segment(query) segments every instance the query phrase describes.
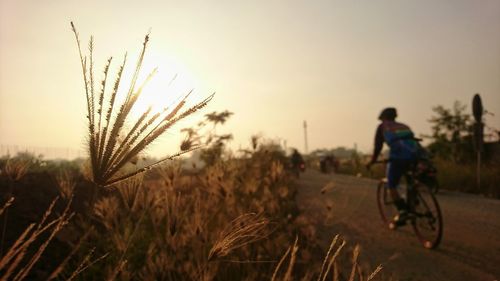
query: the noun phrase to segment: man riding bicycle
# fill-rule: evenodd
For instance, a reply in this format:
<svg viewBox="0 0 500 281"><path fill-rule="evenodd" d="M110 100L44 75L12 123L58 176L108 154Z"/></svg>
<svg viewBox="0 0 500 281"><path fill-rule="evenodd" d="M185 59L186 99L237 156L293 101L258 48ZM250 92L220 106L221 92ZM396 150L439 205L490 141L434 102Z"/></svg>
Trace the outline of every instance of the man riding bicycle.
<svg viewBox="0 0 500 281"><path fill-rule="evenodd" d="M293 149L293 152L291 156L291 161L292 169L294 173L297 177L300 177L300 172L303 172L305 169L305 163L302 156L298 151L297 149Z"/></svg>
<svg viewBox="0 0 500 281"><path fill-rule="evenodd" d="M395 121L397 114L396 108L385 108L380 114L378 118L381 122L377 128L376 132L374 149L372 158L369 164L366 165L369 170L370 166L376 162L385 142L390 148L388 165L386 173L388 187L395 206L399 213L394 219L394 225L399 226L405 224L408 216L408 208L406 202L400 195L397 188L401 178L405 173L413 168L417 160L418 144L411 129L407 125Z"/></svg>

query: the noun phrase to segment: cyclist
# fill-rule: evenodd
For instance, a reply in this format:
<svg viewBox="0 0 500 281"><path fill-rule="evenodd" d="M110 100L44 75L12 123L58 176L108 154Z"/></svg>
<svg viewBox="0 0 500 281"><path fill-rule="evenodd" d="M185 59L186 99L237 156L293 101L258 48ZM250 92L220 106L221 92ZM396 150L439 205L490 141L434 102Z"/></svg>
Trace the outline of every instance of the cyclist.
<svg viewBox="0 0 500 281"><path fill-rule="evenodd" d="M293 154L292 152L291 159L292 169L298 178L300 173L300 172L304 170L305 166L304 164L305 164L302 156L298 151L297 149L293 149Z"/></svg>
<svg viewBox="0 0 500 281"><path fill-rule="evenodd" d="M408 208L406 203L397 190L397 187L401 178L405 173L413 168L416 163L417 159L418 144L415 139L414 134L408 126L402 123L396 122L397 112L395 108L390 107L384 109L380 114L378 119L381 121L376 131L374 149L371 161L366 165L369 170L370 166L376 162L385 142L390 148L388 165L386 173L388 187L395 206L399 213L394 219L394 225L399 226L404 225L408 217Z"/></svg>

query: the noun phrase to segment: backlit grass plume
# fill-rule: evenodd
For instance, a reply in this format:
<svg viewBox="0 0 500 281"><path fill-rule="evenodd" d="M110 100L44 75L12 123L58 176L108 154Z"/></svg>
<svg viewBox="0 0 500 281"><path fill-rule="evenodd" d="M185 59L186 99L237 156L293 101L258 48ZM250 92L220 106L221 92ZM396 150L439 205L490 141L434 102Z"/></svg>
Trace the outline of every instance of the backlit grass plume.
<svg viewBox="0 0 500 281"><path fill-rule="evenodd" d="M138 77L140 72L149 38L149 34L145 36L141 52L135 67L124 102L120 105L116 103L116 98L127 59L127 54L120 65L115 81L108 98L106 93L109 68L112 61L112 56L108 59L104 69L104 77L97 89L95 85L94 62L93 54L94 48L93 36L89 42L89 56L83 56L79 36L72 21L71 23L72 31L74 32L80 57L84 81L87 105L88 133L88 147L91 165L92 179L95 184L102 186L108 186L124 180L143 172L160 163L174 158L193 149L187 150L165 158L143 168L127 173L122 172L125 165L133 160L156 139L175 124L203 107L213 98L213 94L194 106L184 109L186 101L191 92L185 95L178 103L159 112L153 114L150 108L141 114L139 118L131 122L131 129L125 128L131 110L141 94L143 89L150 79L154 76L156 69L152 71L142 83L138 85Z"/></svg>
<svg viewBox="0 0 500 281"><path fill-rule="evenodd" d="M219 257L227 256L231 251L267 237L272 231L267 227L270 225L270 221L259 214L252 213L248 213L239 216L234 220L220 233L219 237L210 250L208 258L209 261Z"/></svg>

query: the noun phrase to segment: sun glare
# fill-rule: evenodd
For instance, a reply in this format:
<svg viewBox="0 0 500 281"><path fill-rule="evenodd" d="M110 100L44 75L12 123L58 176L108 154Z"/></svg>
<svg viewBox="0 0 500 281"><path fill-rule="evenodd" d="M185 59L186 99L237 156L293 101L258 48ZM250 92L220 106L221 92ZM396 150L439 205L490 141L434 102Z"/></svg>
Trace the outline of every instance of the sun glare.
<svg viewBox="0 0 500 281"><path fill-rule="evenodd" d="M162 54L151 52L147 52L143 64L141 78L139 81L140 84L156 67L157 72L145 87L141 96L137 101L131 113L133 117L137 118L150 107L152 108L152 113L160 112L167 107L171 107L192 90L187 103L192 103L200 100L200 91L202 91L202 86L199 79L196 78L186 65L173 57Z"/></svg>

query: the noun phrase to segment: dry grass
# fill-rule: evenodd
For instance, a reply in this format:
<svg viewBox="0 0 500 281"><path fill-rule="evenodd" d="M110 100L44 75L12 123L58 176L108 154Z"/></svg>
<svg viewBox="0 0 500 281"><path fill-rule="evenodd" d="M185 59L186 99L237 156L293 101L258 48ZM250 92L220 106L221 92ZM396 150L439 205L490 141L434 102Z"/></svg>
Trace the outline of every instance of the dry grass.
<svg viewBox="0 0 500 281"><path fill-rule="evenodd" d="M28 160L30 159L16 158L14 159L8 158L6 162L2 172L5 176L12 181L18 181L26 174L28 170L32 163Z"/></svg>
<svg viewBox="0 0 500 281"><path fill-rule="evenodd" d="M67 171L61 171L56 177L57 186L59 190L59 193L62 199L67 200L69 200L73 194L76 183L76 182L72 175Z"/></svg>
<svg viewBox="0 0 500 281"><path fill-rule="evenodd" d="M71 251L59 265L56 269L54 269L47 279L48 280L53 280L59 277L63 272L68 263L72 257L76 254L78 250L80 250L82 244L88 237L92 229L89 229L80 237L77 243L73 248ZM83 272L82 267L78 266L76 270L75 269L67 280L71 280L75 277L82 272Z"/></svg>
<svg viewBox="0 0 500 281"><path fill-rule="evenodd" d="M94 206L92 221L96 223L96 232L91 234L88 240L97 242L88 245L88 250L94 247L99 255L110 253L105 263L101 263L86 273L85 278L125 280L135 279L150 280L211 280L228 276L237 276L235 280L242 278L260 279L272 268L272 263L280 258L273 253L279 253L292 233L284 230L289 228L286 222L293 218L291 209L294 191L287 186L288 176L281 165L265 152L252 160L242 161L238 159L225 160L189 175L185 174L179 163L155 169L150 176L157 179L152 181L147 176L143 179L136 177L117 183L111 195L99 199ZM262 272L254 272L253 267L240 268L237 264L257 264ZM272 224L267 217L278 218Z"/></svg>
<svg viewBox="0 0 500 281"><path fill-rule="evenodd" d="M0 208L0 215L2 215L7 208L13 203L15 199L14 197L10 197L4 205L4 206Z"/></svg>
<svg viewBox="0 0 500 281"><path fill-rule="evenodd" d="M320 190L321 194L326 194L333 190L335 187L335 182L331 181L330 181Z"/></svg>
<svg viewBox="0 0 500 281"><path fill-rule="evenodd" d="M338 281L340 277L341 269L339 269L339 258L342 250L346 245L346 241L340 238L337 234L333 239L325 256L318 275L316 274L317 278L313 278L314 274L313 269L305 274L301 280L313 280L322 281L331 280ZM296 280L293 271L294 266L297 260L298 252L299 248L298 243L298 238L296 238L294 244L289 247L278 263L271 278L271 281L285 281ZM358 259L360 254L360 248L358 244L354 247L350 273L348 280L352 281L356 280L361 281L367 281L372 280L382 270L382 266L380 264L366 279L362 270L358 263ZM279 275L286 260L288 260L288 265L281 278Z"/></svg>
<svg viewBox="0 0 500 281"><path fill-rule="evenodd" d="M236 249L265 238L269 235L271 231L269 228L270 221L259 214L251 213L248 214L244 214L230 222L224 230L220 233L219 237L215 242L210 251L208 257L209 261L221 257L227 256L228 254Z"/></svg>
<svg viewBox="0 0 500 281"><path fill-rule="evenodd" d="M7 183L6 196L8 199L6 203L2 209L0 213L4 213L3 218L2 229L0 241L0 254L4 255L4 248L6 232L7 231L9 218L8 206L10 206L14 199L12 196L15 183L21 180L26 174L28 170L31 165L31 159L17 157L13 159L8 157L6 162L2 170L0 170L0 174L8 179Z"/></svg>
<svg viewBox="0 0 500 281"><path fill-rule="evenodd" d="M186 101L191 92L187 93L178 103L157 113L152 113L151 108L147 110L136 120L132 121L131 129L127 129L125 125L130 118L129 114L149 80L154 76L156 70L152 71L144 81L137 87L138 80L149 39L149 34L145 36L141 52L136 64L134 72L124 102L120 105L116 103L116 97L122 81L123 72L127 59L126 55L119 68L114 84L108 98L106 89L109 70L113 57L109 58L104 68L104 78L101 82L99 91L95 88L94 61L94 42L92 36L88 45L89 52L88 56L83 56L79 35L73 23L71 23L78 47L84 82L87 105L88 133L88 148L92 174L92 181L101 186L109 186L149 170L154 166L192 150L186 150L160 160L155 163L131 172L123 172L125 165L133 160L156 139L179 121L187 117L205 106L213 98L213 94L202 101L185 110Z"/></svg>
<svg viewBox="0 0 500 281"><path fill-rule="evenodd" d="M2 275L0 280L24 280L35 264L39 259L55 236L69 221L73 215L69 209L70 201L61 215L50 221L48 217L52 214L54 206L58 198L57 198L52 201L40 222L36 224L34 223L30 224L7 251L0 260L0 271ZM38 246L38 250L34 251L29 257L29 250L36 240L41 240L41 245Z"/></svg>
<svg viewBox="0 0 500 281"><path fill-rule="evenodd" d="M435 160L435 165L437 169L437 175L440 186L440 188L445 189L455 190L463 192L480 193L493 198L500 198L500 190L499 186L500 178L500 165L495 163L483 164L481 168L481 179L480 188L477 187L476 166L474 163L462 164L458 164L451 161L437 158Z"/></svg>
<svg viewBox="0 0 500 281"><path fill-rule="evenodd" d="M99 262L104 259L109 255L105 254L93 260L92 259L94 253L94 249L92 249L82 260L80 264L77 267L66 280L69 281L74 279L80 274L90 267L98 262ZM53 274L50 278L56 278L57 276ZM65 264L62 264L60 268L62 271L62 269Z"/></svg>
<svg viewBox="0 0 500 281"><path fill-rule="evenodd" d="M319 276L317 280L319 281L323 281L327 279L328 274L332 268L333 265L333 279L336 280L338 279L338 272L336 260L345 244L346 244L345 240L342 240L341 244L337 246L337 248L334 252L333 250L336 245L338 240L339 240L339 235L336 235L330 244L329 249L324 259L321 270Z"/></svg>
<svg viewBox="0 0 500 281"><path fill-rule="evenodd" d="M297 236L293 245L289 247L278 263L271 278L271 281L279 281L277 280L288 281L293 280L292 277L292 273L297 257L297 252L299 248L298 245L298 238ZM285 272L283 277L281 278L278 277L278 273L287 257L288 257L289 261L288 266Z"/></svg>
<svg viewBox="0 0 500 281"><path fill-rule="evenodd" d="M76 237L85 236L80 239L74 239L69 253L50 275L49 280L63 279L76 280L269 280L348 280L352 273L356 280L372 280L379 270L367 275L358 264L359 249L354 251L354 260L346 262L346 242L337 236L332 242L324 259L318 260L315 222L307 218L299 219L294 210L296 192L280 159L264 145L242 159L232 158L221 160L200 170L187 172L183 170L180 161L166 167L159 167L144 177L133 177L116 184L106 196L101 196L93 206L93 211L81 216L93 215L89 220L76 219L71 222L71 229L81 230ZM287 248L289 241L294 241L291 246Z"/></svg>

